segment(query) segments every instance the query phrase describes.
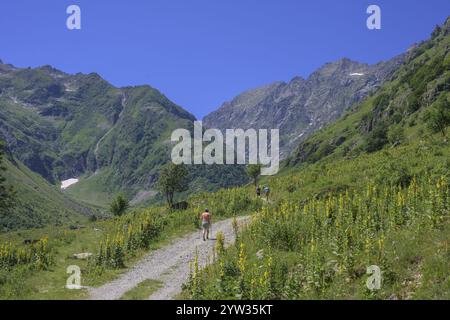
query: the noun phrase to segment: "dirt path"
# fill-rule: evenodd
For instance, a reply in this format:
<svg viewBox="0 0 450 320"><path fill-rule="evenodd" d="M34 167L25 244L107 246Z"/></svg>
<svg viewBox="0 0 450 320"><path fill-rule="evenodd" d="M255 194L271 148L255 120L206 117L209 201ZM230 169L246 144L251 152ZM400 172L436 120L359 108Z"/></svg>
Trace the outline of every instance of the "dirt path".
<svg viewBox="0 0 450 320"><path fill-rule="evenodd" d="M216 241L214 240L217 232L222 232L225 236L226 243L229 244L234 241L234 234L232 224L232 219L214 223L213 228L212 240L205 242L202 239L200 231L195 232L174 241L170 245L154 251L149 254L138 264L115 280L101 287L90 289L90 299L95 300L115 300L120 298L124 294L135 287L144 280L151 279L158 280L163 282L163 287L153 294L149 299L154 300L168 300L172 299L181 292L181 286L188 279L189 271L189 262L193 260L197 250L200 265L204 266L210 258ZM249 217L240 217L237 222L241 225L247 221Z"/></svg>

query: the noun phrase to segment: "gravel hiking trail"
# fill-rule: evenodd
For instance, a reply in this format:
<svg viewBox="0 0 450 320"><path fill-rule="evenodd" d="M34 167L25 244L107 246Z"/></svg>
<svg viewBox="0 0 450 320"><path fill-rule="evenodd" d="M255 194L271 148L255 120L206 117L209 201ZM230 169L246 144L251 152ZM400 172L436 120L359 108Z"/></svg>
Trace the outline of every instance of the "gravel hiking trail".
<svg viewBox="0 0 450 320"><path fill-rule="evenodd" d="M189 262L194 260L196 253L198 252L199 266L205 266L211 258L217 233L221 231L224 235L226 244L229 245L233 243L235 239L232 223L233 219L229 219L212 224L213 232L210 240L204 242L200 230L177 239L168 245L156 250L152 251L133 267L120 276L115 280L100 287L90 289L90 300L115 300L119 299L127 292L134 288L140 283L148 279L158 280L163 282L162 287L152 294L148 300L172 300L181 292L183 284L188 280L189 272ZM249 220L249 217L238 217L237 220L240 227Z"/></svg>

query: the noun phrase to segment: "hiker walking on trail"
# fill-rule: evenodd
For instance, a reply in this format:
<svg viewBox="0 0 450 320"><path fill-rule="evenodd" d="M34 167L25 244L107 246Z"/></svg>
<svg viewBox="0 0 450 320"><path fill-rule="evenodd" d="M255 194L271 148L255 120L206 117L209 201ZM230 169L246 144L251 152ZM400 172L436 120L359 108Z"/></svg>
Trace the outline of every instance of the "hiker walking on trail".
<svg viewBox="0 0 450 320"><path fill-rule="evenodd" d="M203 231L203 241L209 240L209 236L211 225L211 214L207 208L204 213L201 214L202 225Z"/></svg>
<svg viewBox="0 0 450 320"><path fill-rule="evenodd" d="M260 197L261 195L261 188L259 185L256 189L256 193L257 197Z"/></svg>
<svg viewBox="0 0 450 320"><path fill-rule="evenodd" d="M266 200L269 201L270 191L270 190L269 186L265 185L263 190L264 192L265 197L266 195Z"/></svg>

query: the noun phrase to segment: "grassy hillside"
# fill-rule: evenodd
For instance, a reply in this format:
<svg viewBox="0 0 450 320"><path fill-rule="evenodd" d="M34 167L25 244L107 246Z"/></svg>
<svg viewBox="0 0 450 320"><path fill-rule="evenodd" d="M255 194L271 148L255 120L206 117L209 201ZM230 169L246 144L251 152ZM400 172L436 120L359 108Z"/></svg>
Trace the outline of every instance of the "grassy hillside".
<svg viewBox="0 0 450 320"><path fill-rule="evenodd" d="M284 171L280 176L262 182L271 185L272 193L270 201L263 209L257 212L249 226L241 231L240 238L236 245L225 251L218 242L217 250L220 254L216 262L200 272L194 264L189 282L182 297L197 299L449 299L450 285L449 260L450 214L450 146L445 136L446 130L433 135L426 115L438 108L443 109L441 120L450 114L450 18L442 28L437 28L431 39L410 52L406 61L393 78L363 103L356 106L336 123L325 128L301 144L287 162ZM382 287L378 290L372 291L367 288L367 268L373 265L378 266L382 272Z"/></svg>
<svg viewBox="0 0 450 320"><path fill-rule="evenodd" d="M16 206L9 211L0 213L0 230L5 231L12 229L38 227L42 227L47 225L78 224L86 222L91 215L98 213L96 209L74 200L62 193L58 187L51 185L39 175L30 170L18 160L6 159L4 162L6 169L5 177L8 185L13 185L16 192Z"/></svg>
<svg viewBox="0 0 450 320"><path fill-rule="evenodd" d="M352 160L333 161L327 160L285 172L279 177L263 181L271 186L272 192L270 203L256 213L250 225L241 231L240 240L236 245L223 252L216 262L200 273L193 275L182 297L196 299L385 299L391 298L406 299L448 299L450 290L449 251L450 227L449 215L450 204L448 159L450 155L450 146L445 143L429 144L425 147L419 144L368 154ZM372 265L378 265L384 273L382 290L371 292L365 286L367 279L366 268ZM246 192L253 192L249 187Z"/></svg>

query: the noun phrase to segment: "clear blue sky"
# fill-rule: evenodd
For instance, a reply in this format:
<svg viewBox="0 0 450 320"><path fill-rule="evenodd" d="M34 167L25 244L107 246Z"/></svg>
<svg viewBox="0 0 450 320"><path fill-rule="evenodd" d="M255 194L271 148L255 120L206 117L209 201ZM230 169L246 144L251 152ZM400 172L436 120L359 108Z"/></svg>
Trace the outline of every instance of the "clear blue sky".
<svg viewBox="0 0 450 320"><path fill-rule="evenodd" d="M0 7L0 60L22 67L49 64L66 72L96 72L116 86L149 84L160 90L171 99L200 118L244 90L280 80L287 81L298 75L305 77L325 63L346 57L362 62L373 63L390 58L405 51L412 43L428 38L435 25L443 23L450 12L450 0L314 0L308 1L292 0L34 0L2 0ZM382 31L369 31L366 27L366 9L369 4L378 4L382 10ZM80 5L82 12L82 31L69 31L66 27L66 8L72 4Z"/></svg>

